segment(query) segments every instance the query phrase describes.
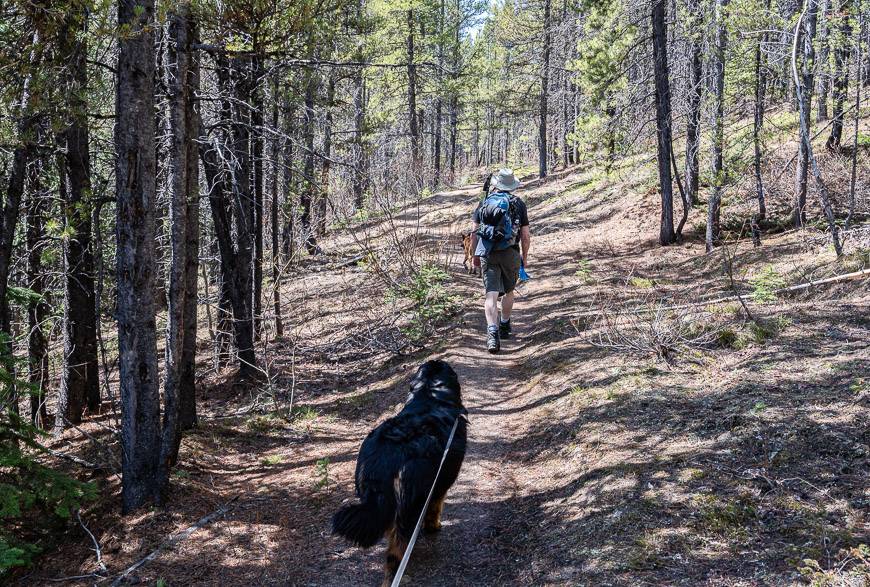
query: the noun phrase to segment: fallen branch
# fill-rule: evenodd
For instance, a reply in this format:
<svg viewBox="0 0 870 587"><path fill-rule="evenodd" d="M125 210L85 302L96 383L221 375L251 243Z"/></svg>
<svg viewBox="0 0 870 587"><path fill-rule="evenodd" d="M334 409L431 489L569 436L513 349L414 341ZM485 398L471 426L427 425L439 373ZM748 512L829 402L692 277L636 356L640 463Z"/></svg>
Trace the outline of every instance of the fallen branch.
<svg viewBox="0 0 870 587"><path fill-rule="evenodd" d="M136 570L156 558L163 551L174 546L187 538L197 530L205 526L226 514L234 508L233 504L239 499L240 495L236 495L217 510L205 516L181 532L172 536L151 553L133 565L128 568L112 582L111 587L117 587L128 576Z"/></svg>
<svg viewBox="0 0 870 587"><path fill-rule="evenodd" d="M75 512L77 520L81 526L91 539L94 545L94 548L97 564L104 573L108 570L102 560L101 549L99 543L91 531L87 527L82 520L80 516L80 512L77 508Z"/></svg>

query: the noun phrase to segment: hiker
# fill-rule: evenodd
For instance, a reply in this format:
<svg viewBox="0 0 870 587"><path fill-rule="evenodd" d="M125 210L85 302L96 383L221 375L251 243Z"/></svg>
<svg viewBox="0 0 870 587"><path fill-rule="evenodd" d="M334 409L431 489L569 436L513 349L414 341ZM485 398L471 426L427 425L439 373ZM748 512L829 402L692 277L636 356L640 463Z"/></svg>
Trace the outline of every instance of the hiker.
<svg viewBox="0 0 870 587"><path fill-rule="evenodd" d="M523 201L512 193L521 185L511 169L500 169L491 179L493 193L485 193L484 198L473 213L473 243L475 254L475 264L481 263L486 297L484 307L487 324L487 350L491 353L499 353L501 340L511 337L511 314L515 296L514 291L522 267L527 266L530 238L527 208ZM501 316L497 305L501 298Z"/></svg>

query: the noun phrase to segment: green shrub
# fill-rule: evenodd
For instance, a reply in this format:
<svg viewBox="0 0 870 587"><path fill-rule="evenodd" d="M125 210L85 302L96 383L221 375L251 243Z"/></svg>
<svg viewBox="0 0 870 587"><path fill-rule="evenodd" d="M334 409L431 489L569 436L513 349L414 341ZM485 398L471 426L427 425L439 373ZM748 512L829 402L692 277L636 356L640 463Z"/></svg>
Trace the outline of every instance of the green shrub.
<svg viewBox="0 0 870 587"><path fill-rule="evenodd" d="M0 579L15 567L28 567L41 550L40 546L16 534L16 528L32 526L32 519L36 518L40 523L51 524L70 519L75 511L84 503L96 498L96 488L93 484L80 482L37 461L34 457L45 450L36 442L41 432L18 416L9 412L0 414ZM9 380L8 372L2 369L4 382Z"/></svg>
<svg viewBox="0 0 870 587"><path fill-rule="evenodd" d="M410 302L412 313L410 324L403 329L404 333L413 341L418 342L427 336L433 328L455 314L459 306L459 297L448 290L449 275L445 270L435 264L424 264L411 277L409 282L391 290L388 295L391 299L401 298Z"/></svg>
<svg viewBox="0 0 870 587"><path fill-rule="evenodd" d="M580 279L583 284L588 284L593 283L591 262L586 259L580 259L577 264L578 268L575 272L575 276Z"/></svg>
<svg viewBox="0 0 870 587"><path fill-rule="evenodd" d="M786 281L776 270L772 265L768 265L760 273L749 280L753 287L752 298L757 302L770 302L777 300L776 290L786 287Z"/></svg>

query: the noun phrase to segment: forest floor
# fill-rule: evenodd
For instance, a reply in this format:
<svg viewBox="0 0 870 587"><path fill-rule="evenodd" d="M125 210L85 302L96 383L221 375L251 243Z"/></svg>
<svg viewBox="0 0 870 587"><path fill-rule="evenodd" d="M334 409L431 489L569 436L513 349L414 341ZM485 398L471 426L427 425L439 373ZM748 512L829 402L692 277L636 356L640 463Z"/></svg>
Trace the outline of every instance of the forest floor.
<svg viewBox="0 0 870 587"><path fill-rule="evenodd" d="M112 577L153 551L170 536L231 501L228 512L131 574L129 583L179 585L376 585L381 579L384 545L365 552L329 535L331 514L353 496L353 473L358 445L373 426L396 412L406 396L406 381L419 363L434 356L449 361L459 374L470 419L467 459L445 506L443 531L418 542L406 574L408 585L786 585L828 580L838 585L866 585L870 578L870 537L870 297L867 276L784 295L769 295L769 290L866 268L870 233L859 229L850 238L847 262L839 264L822 233L806 231L767 235L761 248L740 240L729 246L734 278L756 323L747 319L739 301L702 302L734 293L721 250L708 256L693 229L683 244L664 248L657 246L657 201L646 176L626 176L615 182L578 169L523 188L532 226L531 281L521 287L514 320L515 335L496 356L485 353L480 278L464 274L455 234L473 208L478 186L433 195L417 208L367 223L373 237L389 223L441 244L442 259L450 266L449 288L461 298L461 311L419 352L397 355L371 320L383 308L385 286L363 265L308 261L282 290L287 336L271 343L268 383L253 387L215 374L203 379L199 428L184 440L168 508L120 518L115 477L100 480L107 498L82 512ZM17 583L30 586L98 570L89 538L75 527L62 545ZM327 259L348 259L357 254L355 241L344 231L324 244ZM626 341L649 341L657 331L670 341L660 358L655 348L622 349ZM688 227L701 223L705 211L694 208ZM93 577L67 584L93 584Z"/></svg>

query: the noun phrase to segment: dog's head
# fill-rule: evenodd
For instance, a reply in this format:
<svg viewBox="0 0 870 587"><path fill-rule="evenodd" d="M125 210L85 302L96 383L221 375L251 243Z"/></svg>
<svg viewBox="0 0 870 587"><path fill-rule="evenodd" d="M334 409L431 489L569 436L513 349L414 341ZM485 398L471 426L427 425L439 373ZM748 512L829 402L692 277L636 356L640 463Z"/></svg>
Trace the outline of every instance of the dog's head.
<svg viewBox="0 0 870 587"><path fill-rule="evenodd" d="M457 407L462 408L461 393L461 388L457 374L447 362L439 360L430 360L420 366L410 382L410 400L427 398L442 403Z"/></svg>

